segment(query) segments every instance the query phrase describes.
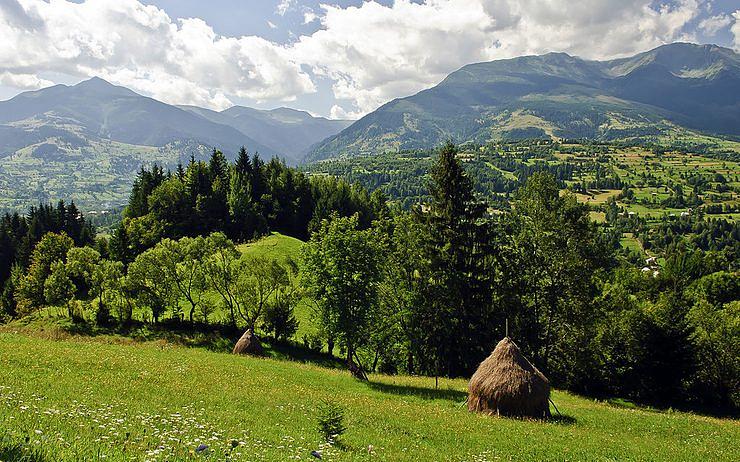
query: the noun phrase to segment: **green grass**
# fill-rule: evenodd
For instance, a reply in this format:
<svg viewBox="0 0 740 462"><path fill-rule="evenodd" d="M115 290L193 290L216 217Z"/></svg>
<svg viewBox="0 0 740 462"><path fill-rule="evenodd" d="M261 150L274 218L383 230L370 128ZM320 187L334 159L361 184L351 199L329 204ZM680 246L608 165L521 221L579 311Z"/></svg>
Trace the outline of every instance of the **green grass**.
<svg viewBox="0 0 740 462"><path fill-rule="evenodd" d="M298 260L300 256L300 250L304 242L296 238L278 233L272 233L272 234L254 242L239 245L238 248L243 254L276 259L283 262L289 259ZM301 341L304 335L309 335L317 331L317 329L313 320L313 315L312 300L308 299L303 299L295 306L294 310L296 318L299 322L298 329L294 337L297 341Z"/></svg>
<svg viewBox="0 0 740 462"><path fill-rule="evenodd" d="M178 347L162 342L131 345L74 339L52 340L4 332L0 337L0 420L3 424L3 435L0 439L0 456L13 461L7 454L33 454L28 460L311 460L310 451L322 448L324 460L451 461L522 460L634 460L656 461L695 460L732 461L740 459L740 423L678 412L661 412L602 403L555 391L553 399L567 418L548 422L514 420L471 414L464 409L465 380L442 380L437 391L431 378L372 376L369 383L357 382L345 372L290 362L242 357ZM347 431L340 446L323 447L317 430L316 407L324 400L334 401L345 407ZM208 444L210 455L195 453L198 444Z"/></svg>
<svg viewBox="0 0 740 462"><path fill-rule="evenodd" d="M640 243L633 235L633 233L623 233L623 237L619 240L622 247L627 249L631 251L637 252L644 255L644 251Z"/></svg>
<svg viewBox="0 0 740 462"><path fill-rule="evenodd" d="M300 249L303 244L301 240L278 233L273 233L254 242L239 245L238 250L245 254L252 256L270 258L284 261L289 258L296 259L299 257Z"/></svg>

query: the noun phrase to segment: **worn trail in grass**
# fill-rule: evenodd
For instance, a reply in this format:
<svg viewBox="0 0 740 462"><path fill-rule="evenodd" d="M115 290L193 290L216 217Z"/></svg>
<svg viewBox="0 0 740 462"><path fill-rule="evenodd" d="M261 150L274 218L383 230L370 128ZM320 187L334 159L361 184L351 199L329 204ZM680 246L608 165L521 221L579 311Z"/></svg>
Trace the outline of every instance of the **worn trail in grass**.
<svg viewBox="0 0 740 462"><path fill-rule="evenodd" d="M441 380L441 390L434 390L432 379L373 375L369 384L358 382L344 372L284 361L248 358L159 344L119 345L78 339L53 341L6 333L0 335L0 418L4 435L0 440L0 454L18 444L42 454L48 460L312 460L311 451L321 448L325 460L377 460L400 461L437 460L462 461L508 460L740 460L740 423L682 413L619 408L559 392L553 398L568 419L550 423L510 420L470 414L463 408L465 380ZM316 427L315 406L326 399L337 401L347 409L347 428L342 447L321 447ZM197 452L198 445L208 445L208 450Z"/></svg>

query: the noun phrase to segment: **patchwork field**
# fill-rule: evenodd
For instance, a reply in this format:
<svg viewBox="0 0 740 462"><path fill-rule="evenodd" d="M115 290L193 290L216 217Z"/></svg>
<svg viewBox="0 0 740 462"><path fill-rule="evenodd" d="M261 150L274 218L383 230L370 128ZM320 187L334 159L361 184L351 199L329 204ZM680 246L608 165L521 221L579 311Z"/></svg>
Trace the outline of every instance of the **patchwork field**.
<svg viewBox="0 0 740 462"><path fill-rule="evenodd" d="M464 407L466 380L440 380L440 390L434 390L434 379L372 375L369 383L356 382L346 372L284 361L248 358L172 346L163 342L137 344L67 338L60 341L52 330L32 337L6 332L0 335L0 419L4 430L0 440L0 460L54 461L59 460L215 460L254 461L315 460L310 451L321 451L323 460L456 461L531 460L730 461L740 459L740 423L678 412L663 412L590 400L555 391L553 399L564 416L547 423L471 415ZM331 447L321 442L317 427L316 407L327 399L344 407L347 430L339 445Z"/></svg>

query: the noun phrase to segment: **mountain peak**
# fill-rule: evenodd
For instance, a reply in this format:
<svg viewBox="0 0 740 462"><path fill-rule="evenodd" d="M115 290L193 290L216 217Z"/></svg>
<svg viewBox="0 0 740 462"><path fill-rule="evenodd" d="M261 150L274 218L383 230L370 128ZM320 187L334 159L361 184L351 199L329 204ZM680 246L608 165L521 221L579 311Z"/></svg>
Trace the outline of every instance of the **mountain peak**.
<svg viewBox="0 0 740 462"><path fill-rule="evenodd" d="M116 96L141 96L127 88L115 85L99 77L95 76L75 85L71 88L88 93L94 93L99 95Z"/></svg>

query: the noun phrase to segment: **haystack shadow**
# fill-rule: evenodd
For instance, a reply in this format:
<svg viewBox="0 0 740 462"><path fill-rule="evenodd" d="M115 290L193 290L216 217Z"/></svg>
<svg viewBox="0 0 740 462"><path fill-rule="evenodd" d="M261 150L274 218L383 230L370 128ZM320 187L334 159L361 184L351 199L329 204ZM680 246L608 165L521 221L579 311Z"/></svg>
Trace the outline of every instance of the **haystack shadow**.
<svg viewBox="0 0 740 462"><path fill-rule="evenodd" d="M467 393L462 391L450 389L438 389L406 385L390 384L370 381L366 383L370 388L381 392L403 396L411 396L421 398L427 400L433 400L437 399L457 402L462 404L467 398Z"/></svg>

